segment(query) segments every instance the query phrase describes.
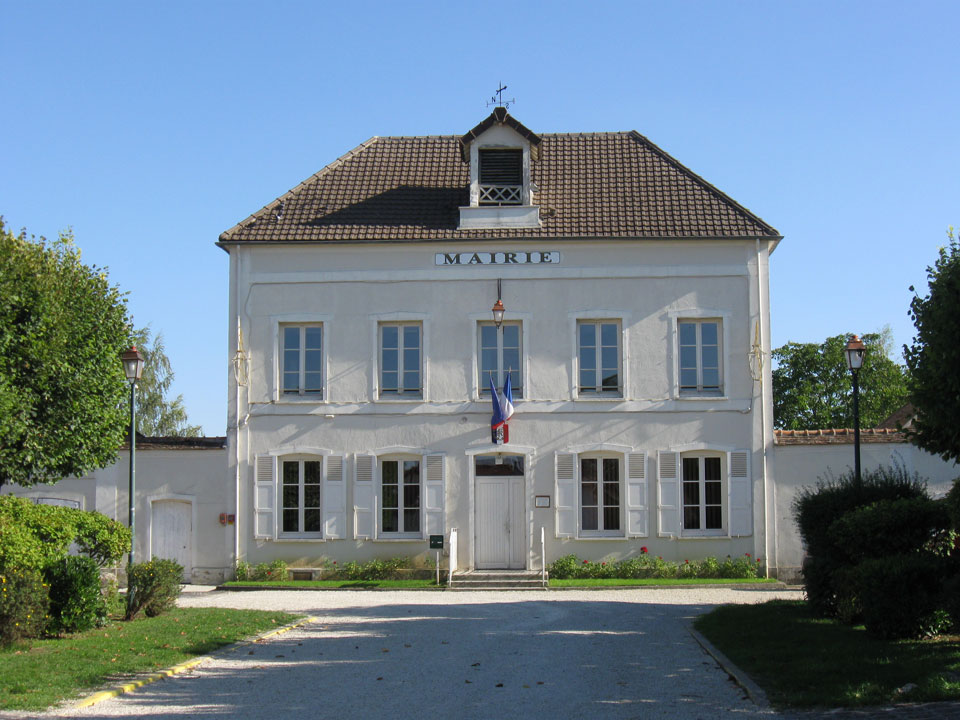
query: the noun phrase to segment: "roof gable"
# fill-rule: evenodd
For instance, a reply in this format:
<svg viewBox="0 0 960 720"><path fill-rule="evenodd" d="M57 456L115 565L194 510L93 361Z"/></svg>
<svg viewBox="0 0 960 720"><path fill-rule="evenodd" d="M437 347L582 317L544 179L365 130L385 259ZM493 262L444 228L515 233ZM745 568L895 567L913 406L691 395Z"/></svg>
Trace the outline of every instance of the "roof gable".
<svg viewBox="0 0 960 720"><path fill-rule="evenodd" d="M497 107L491 114L459 139L462 157L465 162L469 162L470 157L469 150L471 143L495 125L503 125L510 128L530 143L533 159L537 159L537 150L541 141L540 137L509 115L505 107Z"/></svg>
<svg viewBox="0 0 960 720"><path fill-rule="evenodd" d="M353 242L400 242L535 238L577 239L708 238L780 238L778 231L634 131L626 132L535 135L515 121L517 126L537 140L541 159L531 165L531 181L537 188L536 204L540 207L541 227L518 229L458 229L460 207L469 204L469 165L462 156L464 138L498 119L500 107L466 136L376 137L358 146L220 236L220 243ZM504 125L511 118L503 111Z"/></svg>

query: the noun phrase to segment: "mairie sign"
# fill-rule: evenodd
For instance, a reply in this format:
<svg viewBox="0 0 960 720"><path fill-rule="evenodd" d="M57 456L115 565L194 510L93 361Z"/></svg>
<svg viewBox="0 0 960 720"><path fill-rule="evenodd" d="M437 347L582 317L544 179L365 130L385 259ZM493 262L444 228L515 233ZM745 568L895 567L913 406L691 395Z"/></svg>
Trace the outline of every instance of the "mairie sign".
<svg viewBox="0 0 960 720"><path fill-rule="evenodd" d="M560 264L560 253L556 251L519 251L485 252L470 252L436 253L435 262L437 266L507 265Z"/></svg>

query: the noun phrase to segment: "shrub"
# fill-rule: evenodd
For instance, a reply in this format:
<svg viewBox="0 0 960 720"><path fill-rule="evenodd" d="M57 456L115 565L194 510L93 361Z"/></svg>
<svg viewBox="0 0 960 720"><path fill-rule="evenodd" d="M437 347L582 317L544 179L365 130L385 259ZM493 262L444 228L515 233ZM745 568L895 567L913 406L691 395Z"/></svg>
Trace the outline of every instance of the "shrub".
<svg viewBox="0 0 960 720"><path fill-rule="evenodd" d="M857 566L854 574L858 600L862 608L863 621L868 631L881 637L890 639L913 638L938 633L947 628L948 622L940 606L944 560L928 554L913 553L897 555L887 558L872 558L865 560Z"/></svg>
<svg viewBox="0 0 960 720"><path fill-rule="evenodd" d="M551 578L558 579L615 578L621 579L720 578L756 578L762 574L762 564L755 561L747 554L734 560L728 557L722 562L712 557L697 561L686 560L681 563L666 562L660 557L655 557L645 553L617 562L594 562L583 560L572 554L561 557L549 565L547 569Z"/></svg>
<svg viewBox="0 0 960 720"><path fill-rule="evenodd" d="M237 561L235 570L236 580L241 581L246 581L251 579L252 571L250 564L242 560Z"/></svg>
<svg viewBox="0 0 960 720"><path fill-rule="evenodd" d="M892 500L882 500L849 511L833 522L828 531L836 548L836 553L852 564L856 564L868 558L880 558L922 550L949 528L949 519L944 505L925 496Z"/></svg>
<svg viewBox="0 0 960 720"><path fill-rule="evenodd" d="M14 570L6 573L0 573L0 645L5 646L24 638L38 637L44 630L49 602L46 588L39 573L32 570Z"/></svg>
<svg viewBox="0 0 960 720"><path fill-rule="evenodd" d="M951 522L951 526L954 531L960 532L960 478L956 478L953 482L951 489L943 500L949 517Z"/></svg>
<svg viewBox="0 0 960 720"><path fill-rule="evenodd" d="M409 566L410 560L404 557L397 557L386 559L376 559L361 563L351 561L338 566L334 561L332 569L327 571L329 578L356 581L367 581L397 578L399 570Z"/></svg>
<svg viewBox="0 0 960 720"><path fill-rule="evenodd" d="M117 564L130 549L132 535L128 527L98 512L73 510L76 527L75 541L82 552L90 557L101 566Z"/></svg>
<svg viewBox="0 0 960 720"><path fill-rule="evenodd" d="M44 569L44 577L49 587L49 617L46 627L46 632L57 635L64 633L80 632L103 624L107 616L107 607L102 593L98 565L91 557L69 556L53 562Z"/></svg>
<svg viewBox="0 0 960 720"><path fill-rule="evenodd" d="M260 581L280 581L288 579L288 566L286 562L282 560L276 560L270 563L259 563L251 570L249 564L245 563L244 570L246 574L245 580ZM240 567L238 563L238 573Z"/></svg>
<svg viewBox="0 0 960 720"><path fill-rule="evenodd" d="M142 611L149 617L154 617L174 607L181 590L183 567L172 560L155 558L148 562L134 564L128 567L128 593L132 593L132 601L128 601L128 607L124 618L131 621Z"/></svg>

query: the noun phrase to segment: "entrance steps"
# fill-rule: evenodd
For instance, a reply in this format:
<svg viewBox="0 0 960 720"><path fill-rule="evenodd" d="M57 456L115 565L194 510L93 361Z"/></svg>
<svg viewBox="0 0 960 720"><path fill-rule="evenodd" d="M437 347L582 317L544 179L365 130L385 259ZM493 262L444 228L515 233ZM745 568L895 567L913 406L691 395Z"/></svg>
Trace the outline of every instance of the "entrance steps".
<svg viewBox="0 0 960 720"><path fill-rule="evenodd" d="M540 571L514 570L473 570L462 572L454 572L448 590L545 590Z"/></svg>

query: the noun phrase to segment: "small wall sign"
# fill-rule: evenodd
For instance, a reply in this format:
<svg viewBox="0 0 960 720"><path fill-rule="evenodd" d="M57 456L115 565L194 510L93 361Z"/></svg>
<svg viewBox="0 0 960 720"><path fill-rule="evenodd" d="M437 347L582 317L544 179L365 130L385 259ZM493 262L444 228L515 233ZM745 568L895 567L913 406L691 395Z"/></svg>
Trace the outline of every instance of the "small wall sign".
<svg viewBox="0 0 960 720"><path fill-rule="evenodd" d="M535 508L550 508L550 496L546 495L539 495L535 497Z"/></svg>
<svg viewBox="0 0 960 720"><path fill-rule="evenodd" d="M467 251L467 252L435 253L435 265L440 266L510 265L560 264L561 258L559 251L530 251L476 252Z"/></svg>
<svg viewBox="0 0 960 720"><path fill-rule="evenodd" d="M441 534L434 535L429 535L429 549L443 549L444 543L444 536Z"/></svg>

